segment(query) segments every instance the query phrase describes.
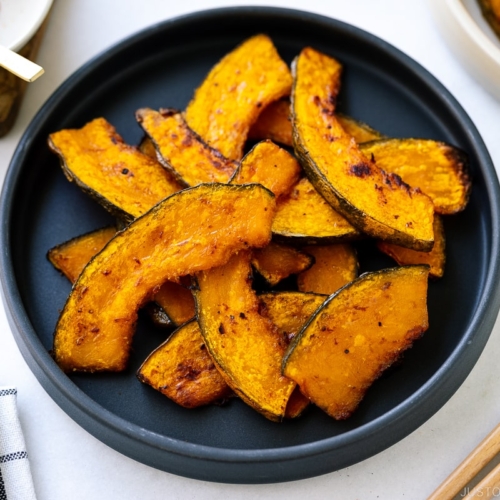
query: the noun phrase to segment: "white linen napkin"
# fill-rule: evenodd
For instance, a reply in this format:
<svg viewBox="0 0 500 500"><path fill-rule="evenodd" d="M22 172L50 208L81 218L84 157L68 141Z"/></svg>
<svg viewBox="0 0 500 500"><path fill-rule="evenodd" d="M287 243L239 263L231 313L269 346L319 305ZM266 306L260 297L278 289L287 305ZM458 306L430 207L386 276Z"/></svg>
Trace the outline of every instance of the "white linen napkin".
<svg viewBox="0 0 500 500"><path fill-rule="evenodd" d="M17 390L13 387L0 387L0 500L36 500L34 488L23 435L17 412Z"/></svg>

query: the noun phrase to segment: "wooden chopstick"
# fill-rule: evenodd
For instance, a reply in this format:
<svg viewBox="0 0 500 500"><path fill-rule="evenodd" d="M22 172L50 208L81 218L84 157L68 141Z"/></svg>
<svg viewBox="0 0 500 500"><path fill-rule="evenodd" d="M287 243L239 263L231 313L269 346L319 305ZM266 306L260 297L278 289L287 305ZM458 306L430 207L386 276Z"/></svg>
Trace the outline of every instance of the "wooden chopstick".
<svg viewBox="0 0 500 500"><path fill-rule="evenodd" d="M432 494L427 500L451 500L491 461L500 450L500 423L486 437L465 459ZM500 464L489 474L473 489L463 497L469 499L481 497L483 499L492 498L494 493L500 494ZM491 496L486 496L489 492Z"/></svg>
<svg viewBox="0 0 500 500"><path fill-rule="evenodd" d="M476 486L465 498L470 499L475 499L479 498L484 499L490 499L494 497L498 497L500 493L500 463L480 482Z"/></svg>

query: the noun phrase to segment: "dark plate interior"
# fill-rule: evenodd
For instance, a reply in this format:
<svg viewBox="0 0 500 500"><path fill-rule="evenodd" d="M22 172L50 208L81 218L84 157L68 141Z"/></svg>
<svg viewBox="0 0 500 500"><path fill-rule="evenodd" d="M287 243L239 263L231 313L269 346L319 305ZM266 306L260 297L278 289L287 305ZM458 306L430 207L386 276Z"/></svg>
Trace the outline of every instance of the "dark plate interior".
<svg viewBox="0 0 500 500"><path fill-rule="evenodd" d="M408 434L444 404L472 368L489 335L499 305L495 282L497 246L498 187L491 161L475 128L455 100L422 68L379 39L337 21L298 12L274 9L247 8L211 11L160 24L118 45L81 69L57 90L28 128L13 158L2 196L3 285L7 307L19 346L39 380L62 408L92 433L118 450L155 467L192 477L229 482L263 482L289 480L327 472L366 458ZM445 219L448 252L445 278L429 286L430 329L404 357L404 361L389 371L371 388L356 414L346 422L336 422L314 407L301 418L275 425L236 399L226 406L185 410L135 379L135 371L150 351L163 341L165 334L142 317L135 338L130 368L123 374L63 375L48 356L56 321L71 285L51 267L45 256L48 249L75 236L113 222L109 215L64 178L56 157L47 150L47 133L66 127L80 127L93 118L102 115L114 124L128 143L137 144L143 136L134 119L134 111L143 106L184 108L211 66L243 39L260 31L270 34L284 59L289 62L307 44L338 58L345 66L339 109L391 136L435 138L457 145L469 154L474 183L470 205L464 213ZM370 242L358 245L362 271L392 266L393 262L377 253Z"/></svg>

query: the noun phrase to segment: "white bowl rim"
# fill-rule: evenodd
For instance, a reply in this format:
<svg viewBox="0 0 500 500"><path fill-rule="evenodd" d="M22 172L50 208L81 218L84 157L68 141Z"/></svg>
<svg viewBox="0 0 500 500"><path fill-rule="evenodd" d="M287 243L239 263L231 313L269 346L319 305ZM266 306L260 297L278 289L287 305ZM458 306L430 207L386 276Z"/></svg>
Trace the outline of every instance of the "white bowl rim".
<svg viewBox="0 0 500 500"><path fill-rule="evenodd" d="M469 13L462 0L445 0L446 3L449 9L473 42L475 43L500 66L500 49L491 41Z"/></svg>
<svg viewBox="0 0 500 500"><path fill-rule="evenodd" d="M21 49L33 36L37 31L43 22L47 15L52 5L53 0L45 0L45 4L39 14L35 21L29 28L29 29L16 38L14 41L7 45L7 49L8 48L13 51L17 51Z"/></svg>

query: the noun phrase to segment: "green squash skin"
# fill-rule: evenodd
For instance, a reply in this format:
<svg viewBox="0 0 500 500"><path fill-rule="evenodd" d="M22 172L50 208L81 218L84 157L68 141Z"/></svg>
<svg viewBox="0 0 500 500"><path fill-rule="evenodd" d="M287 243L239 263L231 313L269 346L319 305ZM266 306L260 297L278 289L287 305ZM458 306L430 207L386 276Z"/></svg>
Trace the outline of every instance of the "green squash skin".
<svg viewBox="0 0 500 500"><path fill-rule="evenodd" d="M301 331L297 333L293 340L290 344L283 358L282 367L282 375L285 372L286 366L296 347L300 344L301 340L307 333L308 328L317 316L327 309L328 305L343 291L357 285L361 281L391 273L398 269L411 267L430 268L426 265L415 265L411 266L402 266L398 268L388 268L377 271L364 273L354 280L342 287L331 295L327 297L323 303L309 319L303 327Z"/></svg>
<svg viewBox="0 0 500 500"><path fill-rule="evenodd" d="M294 81L291 94L291 109L292 135L295 153L307 176L317 190L333 208L346 218L354 227L371 236L390 241L396 244L421 251L431 251L434 241L418 240L411 236L388 226L372 218L341 196L331 183L324 175L312 158L301 139L297 126L298 118L295 112L295 96L298 77L297 72L297 57L292 64L292 73ZM380 232L373 232L374 225Z"/></svg>

